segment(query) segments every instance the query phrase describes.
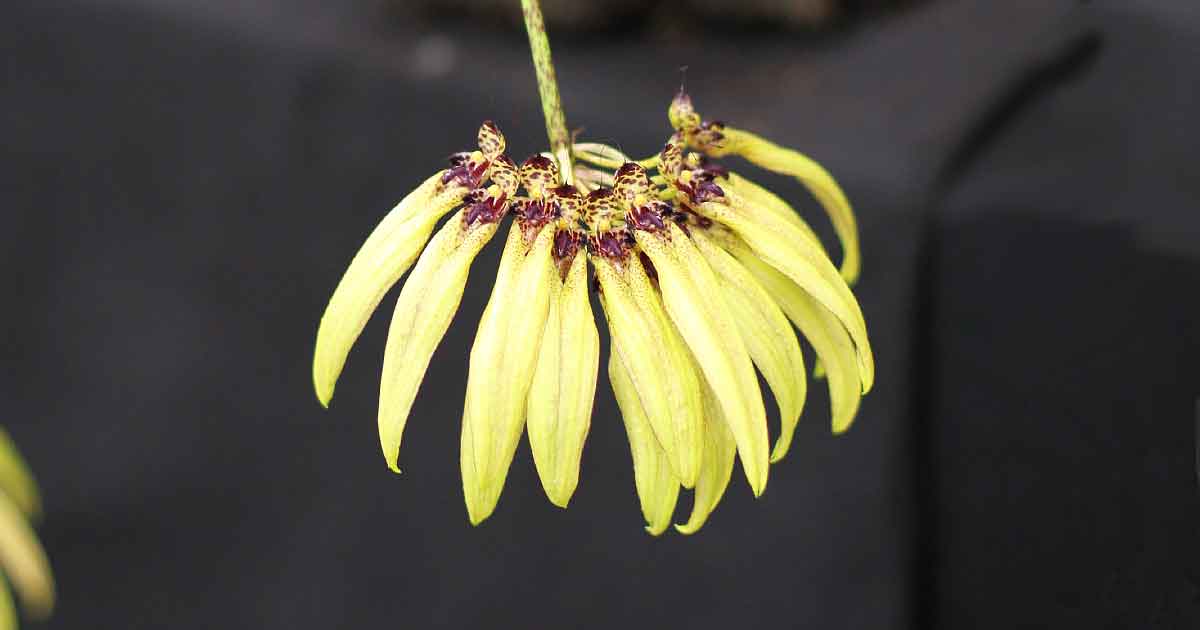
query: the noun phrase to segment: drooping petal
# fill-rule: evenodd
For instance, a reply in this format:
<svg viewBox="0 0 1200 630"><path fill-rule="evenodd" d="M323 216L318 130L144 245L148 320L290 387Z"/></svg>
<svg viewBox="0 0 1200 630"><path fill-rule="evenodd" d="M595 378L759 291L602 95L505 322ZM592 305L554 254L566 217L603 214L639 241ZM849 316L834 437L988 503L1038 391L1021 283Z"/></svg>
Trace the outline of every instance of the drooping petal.
<svg viewBox="0 0 1200 630"><path fill-rule="evenodd" d="M14 630L18 627L16 607L7 585L0 583L0 630Z"/></svg>
<svg viewBox="0 0 1200 630"><path fill-rule="evenodd" d="M699 474L703 450L703 419L699 379L692 365L685 342L663 309L659 296L636 255L630 255L619 264L600 256L592 257L601 289L601 300L615 346L643 403L648 420L682 485L687 488L693 487Z"/></svg>
<svg viewBox="0 0 1200 630"><path fill-rule="evenodd" d="M313 377L315 390L322 405L328 406L349 351L384 295L410 267L421 251L439 219L461 202L467 191L465 187L451 184L438 192L442 171L428 179L393 208L374 230L354 257L334 292L320 322L313 361Z"/></svg>
<svg viewBox="0 0 1200 630"><path fill-rule="evenodd" d="M769 441L764 408L752 362L714 274L686 234L672 222L667 222L662 232L638 230L634 234L639 245L655 265L666 311L681 333L704 376L714 387L725 417L734 435L748 481L755 495L759 496L766 486L769 463Z"/></svg>
<svg viewBox="0 0 1200 630"><path fill-rule="evenodd" d="M695 488L692 512L686 524L674 526L682 534L693 534L701 528L721 499L730 481L737 450L736 443L721 410L721 406L712 387L705 381L704 387L705 439L704 459L701 474Z"/></svg>
<svg viewBox="0 0 1200 630"><path fill-rule="evenodd" d="M471 264L481 249L494 235L498 224L493 221L474 221L468 226L465 221L468 211L464 210L455 214L437 233L423 252L401 291L390 325L382 372L378 421L382 450L388 465L394 472L399 472L397 458L405 425L419 386L423 379L434 350L444 335L460 303Z"/></svg>
<svg viewBox="0 0 1200 630"><path fill-rule="evenodd" d="M771 455L771 462L779 461L788 450L806 398L807 382L802 353L791 324L772 297L738 261L698 230L692 233L693 241L715 274L730 312L740 329L749 354L774 392L781 413L781 431Z"/></svg>
<svg viewBox="0 0 1200 630"><path fill-rule="evenodd" d="M772 296L813 347L825 368L831 404L832 430L836 435L848 430L856 415L861 401L860 376L853 343L840 321L786 276L757 257L753 251L736 237L720 240L721 246L730 251Z"/></svg>
<svg viewBox="0 0 1200 630"><path fill-rule="evenodd" d="M824 252L825 248L816 234L790 204L769 190L734 172L729 172L726 178L720 183L725 189L743 197L760 209L770 212L775 216L786 221L807 237Z"/></svg>
<svg viewBox="0 0 1200 630"><path fill-rule="evenodd" d="M670 525L681 485L674 473L668 457L660 445L651 427L637 390L615 347L610 354L608 370L610 380L623 420L630 445L634 469L635 485L648 532L656 536L662 533Z"/></svg>
<svg viewBox="0 0 1200 630"><path fill-rule="evenodd" d="M554 229L541 229L531 243L527 242L521 225L514 221L502 256L492 295L481 318L471 353L462 431L461 467L465 500L471 524L478 524L492 513L502 491L511 462L525 425L526 405L546 322L552 286L560 282L551 255Z"/></svg>
<svg viewBox="0 0 1200 630"><path fill-rule="evenodd" d="M599 356L599 338L589 301L586 255L578 254L571 263L564 282L553 282L548 315L527 406L527 429L534 461L544 489L551 502L560 507L566 508L578 482L583 447L589 430L597 379Z"/></svg>
<svg viewBox="0 0 1200 630"><path fill-rule="evenodd" d="M860 256L857 224L852 208L844 193L828 171L810 158L798 152L775 144L755 134L743 130L727 127L722 130L724 148L713 154L734 153L763 168L794 177L804 185L821 204L829 216L843 248L843 257L841 273L847 283L854 284L860 272Z"/></svg>
<svg viewBox="0 0 1200 630"><path fill-rule="evenodd" d="M35 519L39 517L41 512L41 501L36 483L24 459L20 454L14 442L6 431L0 428L0 492L6 493L28 518Z"/></svg>
<svg viewBox="0 0 1200 630"><path fill-rule="evenodd" d="M706 215L731 229L764 261L783 273L832 313L842 322L854 343L864 394L874 385L874 359L861 310L856 298L824 253L793 227L767 213L755 211L755 207L742 197L731 194L726 197L727 203L708 202L699 206Z"/></svg>
<svg viewBox="0 0 1200 630"><path fill-rule="evenodd" d="M18 596L28 616L39 619L46 618L53 608L55 597L55 585L46 555L20 507L4 493L0 493L0 566Z"/></svg>

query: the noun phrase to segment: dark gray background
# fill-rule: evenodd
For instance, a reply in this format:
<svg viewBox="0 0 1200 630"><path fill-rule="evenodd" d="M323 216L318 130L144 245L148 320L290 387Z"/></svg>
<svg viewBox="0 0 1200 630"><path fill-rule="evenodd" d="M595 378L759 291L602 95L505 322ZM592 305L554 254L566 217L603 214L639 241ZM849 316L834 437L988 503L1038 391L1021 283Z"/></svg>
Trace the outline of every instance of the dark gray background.
<svg viewBox="0 0 1200 630"><path fill-rule="evenodd" d="M481 256L455 322L434 358L405 437L402 477L387 472L377 452L374 414L387 315L374 318L351 356L330 411L319 409L308 376L317 319L349 258L387 208L456 151L469 146L481 119L496 119L518 159L543 147L543 127L522 33L481 20L402 18L374 3L41 0L0 6L0 259L11 286L0 317L3 418L41 479L48 511L41 529L61 587L52 628L611 627L995 628L1034 627L1200 627L1200 525L1194 453L1200 374L1200 226L1196 164L1200 12L1191 1L932 1L904 11L853 13L822 33L695 22L670 31L628 23L552 37L570 126L642 155L666 139L665 107L687 64L689 89L703 111L804 150L835 172L858 209L865 259L860 294L879 362L878 383L848 436L830 437L824 387L815 384L792 451L758 501L737 480L708 525L694 538L642 534L625 437L607 384L601 383L579 491L565 513L543 499L526 446L521 447L495 516L471 529L462 504L456 457L467 355L500 247ZM830 232L796 183L762 177L800 202L823 234Z"/></svg>

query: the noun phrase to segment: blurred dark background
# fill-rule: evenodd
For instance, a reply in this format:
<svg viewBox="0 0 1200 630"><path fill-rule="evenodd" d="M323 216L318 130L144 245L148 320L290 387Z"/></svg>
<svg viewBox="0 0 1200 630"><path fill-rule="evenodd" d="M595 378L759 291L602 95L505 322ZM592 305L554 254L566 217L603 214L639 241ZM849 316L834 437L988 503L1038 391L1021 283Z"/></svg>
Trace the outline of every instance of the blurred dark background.
<svg viewBox="0 0 1200 630"><path fill-rule="evenodd" d="M57 574L62 599L47 628L614 627L759 628L1200 628L1200 532L1196 456L1200 388L1199 5L1188 0L1056 0L545 2L569 124L637 155L656 150L668 134L664 111L686 64L688 87L701 110L803 150L830 167L857 206L865 258L859 291L879 360L878 383L846 437L830 437L825 389L815 384L793 448L759 501L736 478L720 508L696 537L643 534L625 438L609 388L602 380L580 486L568 512L546 502L523 444L496 514L477 529L467 524L456 460L466 357L500 247L492 245L477 264L458 316L433 361L405 437L402 477L387 472L378 454L374 416L387 315L376 316L354 350L330 411L318 407L308 377L317 320L348 259L386 210L454 151L470 146L479 121L496 119L518 158L543 147L543 125L514 1L28 0L0 5L0 260L10 281L0 318L3 417L42 482L48 512L40 529ZM826 237L831 231L797 183L761 177L793 198Z"/></svg>

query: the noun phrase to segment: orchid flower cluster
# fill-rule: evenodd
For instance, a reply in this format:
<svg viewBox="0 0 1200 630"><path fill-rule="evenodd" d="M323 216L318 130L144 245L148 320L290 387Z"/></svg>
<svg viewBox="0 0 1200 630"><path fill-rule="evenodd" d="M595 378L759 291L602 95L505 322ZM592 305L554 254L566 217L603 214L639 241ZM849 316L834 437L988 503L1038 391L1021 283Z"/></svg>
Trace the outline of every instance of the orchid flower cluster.
<svg viewBox="0 0 1200 630"><path fill-rule="evenodd" d="M384 356L378 418L381 445L387 465L397 472L402 435L431 357L459 306L472 261L511 215L492 294L480 319L469 360L461 435L461 473L469 521L476 525L493 513L521 436L527 433L536 468L549 501L566 508L578 484L584 444L590 427L601 352L589 294L597 292L611 340L607 371L629 438L637 493L648 532L657 535L670 526L681 489L695 490L690 518L675 527L684 534L698 531L725 493L737 459L755 497L765 490L770 464L786 456L807 395L807 373L796 329L810 342L829 389L834 433L847 430L874 378L874 363L863 315L850 286L859 272L858 230L845 195L826 171L807 157L740 129L702 119L682 90L668 110L673 131L659 155L635 162L606 144L572 143L569 150L535 155L518 165L506 156L506 140L493 122L480 126L477 149L452 156L448 167L430 177L386 215L350 263L321 320L312 370L319 401L327 405L352 344L387 291L411 268L394 310ZM814 232L785 200L713 160L735 154L761 167L798 178L825 208L842 243L840 273ZM771 389L779 410L780 430L772 448L756 367ZM457 209L434 234L438 220Z"/></svg>

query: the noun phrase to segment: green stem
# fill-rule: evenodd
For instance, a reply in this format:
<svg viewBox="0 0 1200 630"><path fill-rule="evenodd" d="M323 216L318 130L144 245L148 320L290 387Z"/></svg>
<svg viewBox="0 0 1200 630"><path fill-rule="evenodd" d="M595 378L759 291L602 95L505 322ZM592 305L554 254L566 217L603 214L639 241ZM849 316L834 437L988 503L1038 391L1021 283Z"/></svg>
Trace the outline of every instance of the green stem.
<svg viewBox="0 0 1200 630"><path fill-rule="evenodd" d="M522 8L538 85L551 150L558 160L560 169L560 176L565 184L570 184L572 180L572 168L571 141L560 99L548 40L540 6L539 0L522 0Z"/></svg>

